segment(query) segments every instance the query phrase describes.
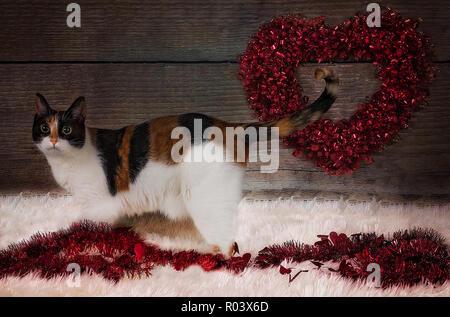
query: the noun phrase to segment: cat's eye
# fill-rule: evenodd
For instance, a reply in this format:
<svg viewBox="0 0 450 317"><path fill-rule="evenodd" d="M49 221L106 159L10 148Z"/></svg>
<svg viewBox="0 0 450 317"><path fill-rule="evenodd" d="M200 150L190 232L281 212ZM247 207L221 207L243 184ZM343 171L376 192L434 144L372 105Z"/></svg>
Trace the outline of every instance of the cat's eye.
<svg viewBox="0 0 450 317"><path fill-rule="evenodd" d="M68 126L63 126L62 130L63 134L68 135L72 133L72 128Z"/></svg>
<svg viewBox="0 0 450 317"><path fill-rule="evenodd" d="M48 134L50 131L50 129L48 125L46 124L41 124L40 127L41 132L45 134Z"/></svg>

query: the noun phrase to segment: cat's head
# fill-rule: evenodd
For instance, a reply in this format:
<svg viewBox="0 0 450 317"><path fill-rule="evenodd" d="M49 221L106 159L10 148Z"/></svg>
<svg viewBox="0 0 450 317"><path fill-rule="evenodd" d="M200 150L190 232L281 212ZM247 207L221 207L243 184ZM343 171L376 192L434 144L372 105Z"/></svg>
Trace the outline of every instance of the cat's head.
<svg viewBox="0 0 450 317"><path fill-rule="evenodd" d="M53 155L70 154L82 148L85 144L86 132L85 124L86 114L86 105L84 97L78 97L68 109L64 111L57 111L51 108L44 97L37 93L35 100L35 108L36 112L34 118L33 130L32 131L33 141L42 152L47 155Z"/></svg>

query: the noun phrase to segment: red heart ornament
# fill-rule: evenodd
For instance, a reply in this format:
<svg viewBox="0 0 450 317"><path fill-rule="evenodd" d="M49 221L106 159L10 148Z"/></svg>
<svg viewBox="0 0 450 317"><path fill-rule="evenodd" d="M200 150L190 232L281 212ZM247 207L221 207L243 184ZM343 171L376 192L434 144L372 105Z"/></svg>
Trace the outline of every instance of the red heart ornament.
<svg viewBox="0 0 450 317"><path fill-rule="evenodd" d="M428 87L435 75L436 70L432 64L431 40L421 32L417 31L418 21L403 18L388 8L381 16L381 27L369 27L366 22L367 15L359 14L339 25L332 27L325 24L323 18L306 20L297 16L289 17L279 17L262 26L249 44L247 49L240 59L241 67L239 73L251 107L261 121L266 121L282 118L307 106L308 98L302 94L302 88L297 82L295 74L298 66L304 63L358 60L371 61L376 67L376 76L381 79L382 83L378 91L348 119L341 120L335 123L330 120L320 120L282 140L288 145L295 147L295 157L302 153L331 175L351 173L359 167L361 160L373 161L371 155L382 150L385 145L393 142L401 129L407 127L412 111L418 110L429 93Z"/></svg>

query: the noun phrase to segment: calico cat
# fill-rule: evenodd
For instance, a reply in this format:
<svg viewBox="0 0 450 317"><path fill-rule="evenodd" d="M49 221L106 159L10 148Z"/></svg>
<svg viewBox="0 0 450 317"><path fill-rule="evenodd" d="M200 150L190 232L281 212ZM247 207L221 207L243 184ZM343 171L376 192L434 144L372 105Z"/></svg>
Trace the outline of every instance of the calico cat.
<svg viewBox="0 0 450 317"><path fill-rule="evenodd" d="M36 111L32 133L34 142L47 159L56 182L81 202L86 213L86 218L95 221L115 222L120 216L140 214L152 211L159 211L171 219L178 219L190 217L203 238L213 247L215 252L231 252L236 224L237 208L241 198L241 185L248 154L248 141L246 145L246 156L244 162L175 162L171 151L177 140L171 138L172 130L177 127L184 127L193 134L195 121L200 122L203 130L209 127L217 127L226 134L226 127L275 127L279 129L279 136L284 137L303 128L329 109L336 98L338 79L332 71L320 68L316 72L316 77L325 80L326 86L320 97L306 108L285 118L266 123L230 123L205 115L193 113L163 117L115 130L99 129L86 126L86 103L83 97L78 97L66 111L53 110L42 95L37 94L35 102ZM192 151L201 144L215 141L211 139L196 140L191 138ZM187 157L188 153L179 152L183 157Z"/></svg>

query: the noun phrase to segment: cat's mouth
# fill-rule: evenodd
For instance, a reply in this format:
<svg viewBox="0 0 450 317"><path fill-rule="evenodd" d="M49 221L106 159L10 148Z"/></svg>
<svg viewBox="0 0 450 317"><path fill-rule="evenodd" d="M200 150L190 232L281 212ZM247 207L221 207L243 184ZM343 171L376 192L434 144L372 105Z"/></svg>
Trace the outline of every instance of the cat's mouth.
<svg viewBox="0 0 450 317"><path fill-rule="evenodd" d="M48 147L47 150L50 151L60 151L60 149L55 147Z"/></svg>

